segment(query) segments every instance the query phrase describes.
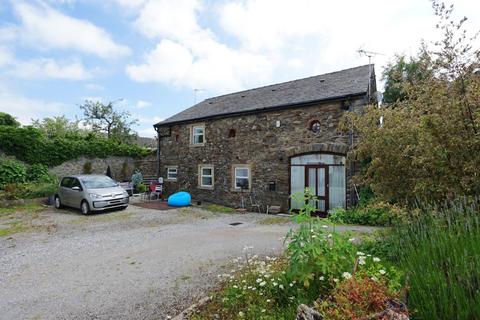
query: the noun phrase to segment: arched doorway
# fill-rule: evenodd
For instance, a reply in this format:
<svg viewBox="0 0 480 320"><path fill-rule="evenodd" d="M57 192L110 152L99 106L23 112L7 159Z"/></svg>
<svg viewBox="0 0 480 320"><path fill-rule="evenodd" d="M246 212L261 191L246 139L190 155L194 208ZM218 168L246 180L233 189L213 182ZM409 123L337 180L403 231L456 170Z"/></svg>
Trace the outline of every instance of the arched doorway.
<svg viewBox="0 0 480 320"><path fill-rule="evenodd" d="M317 209L317 213L322 215L327 214L329 210L336 208L346 208L346 151L341 144L340 147L326 147L309 148L311 151L290 156L290 195L302 194L307 187L318 199L314 205ZM291 209L299 209L303 204L303 199L292 197L290 203ZM345 153L328 151L332 149L336 151L345 151Z"/></svg>

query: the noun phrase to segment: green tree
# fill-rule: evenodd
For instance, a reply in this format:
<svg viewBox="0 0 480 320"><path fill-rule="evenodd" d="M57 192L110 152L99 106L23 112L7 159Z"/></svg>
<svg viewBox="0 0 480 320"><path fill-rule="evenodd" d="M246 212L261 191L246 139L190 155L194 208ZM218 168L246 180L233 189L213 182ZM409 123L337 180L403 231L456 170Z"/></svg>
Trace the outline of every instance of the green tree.
<svg viewBox="0 0 480 320"><path fill-rule="evenodd" d="M469 36L464 26L466 17L457 22L451 18L453 8L434 1L433 6L436 16L440 19L437 28L444 33L442 40L434 43L429 47L423 43L418 55L414 59L422 77L404 78L397 85L403 97L394 101L389 108L368 107L363 114L347 113L344 122L344 128L353 130L361 137L350 156L365 164L357 178L359 183L369 185L376 195L386 200L410 204L418 198L441 201L460 195L473 196L480 194L479 174L480 160L480 76L478 72L480 65L480 50L473 48L474 38ZM378 121L381 116L384 120L381 126Z"/></svg>
<svg viewBox="0 0 480 320"><path fill-rule="evenodd" d="M20 124L16 119L16 118L7 113L1 112L0 113L0 125L11 126L15 127L19 127L20 125Z"/></svg>
<svg viewBox="0 0 480 320"><path fill-rule="evenodd" d="M104 133L109 139L113 139L120 142L131 142L136 135L131 128L139 121L130 119L130 113L127 111L118 111L114 109L113 102L109 102L108 104L104 104L98 101L94 101L86 100L84 104L79 107L83 110L84 116L84 124L90 126L94 132Z"/></svg>
<svg viewBox="0 0 480 320"><path fill-rule="evenodd" d="M38 119L32 121L32 126L38 129L44 133L46 137L50 138L61 137L76 137L85 135L86 131L79 128L79 120L71 121L64 116L59 116L51 118L43 118L42 120Z"/></svg>

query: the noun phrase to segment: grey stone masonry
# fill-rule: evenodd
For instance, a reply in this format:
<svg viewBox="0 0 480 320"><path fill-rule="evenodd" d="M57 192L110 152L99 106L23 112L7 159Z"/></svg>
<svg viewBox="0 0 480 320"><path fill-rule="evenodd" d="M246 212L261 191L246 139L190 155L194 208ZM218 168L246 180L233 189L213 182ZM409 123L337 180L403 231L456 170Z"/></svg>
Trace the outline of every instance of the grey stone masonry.
<svg viewBox="0 0 480 320"><path fill-rule="evenodd" d="M247 205L250 204L250 195L263 206L276 204L285 212L289 207L289 177L290 167L289 158L295 155L312 152L322 152L346 155L349 148L349 136L338 129L339 122L345 110L343 101L339 101L311 104L307 106L281 109L200 121L160 126L160 175L165 178L165 184L167 195L182 189L190 192L193 198L200 201L208 201L232 207L240 207L243 198ZM234 167L239 165L249 166L251 173L251 184L249 190L241 191L234 189ZM213 187L207 188L200 186L199 169L202 164L213 168ZM204 126L206 140L200 145L192 145L192 126ZM347 205L353 201L352 190L349 180L352 170L347 162ZM350 100L353 110L360 110L366 103L365 96ZM178 173L176 181L167 179L167 171L169 167L176 167ZM319 120L320 130L316 133L309 129L313 120ZM275 191L269 188L270 183L275 183Z"/></svg>

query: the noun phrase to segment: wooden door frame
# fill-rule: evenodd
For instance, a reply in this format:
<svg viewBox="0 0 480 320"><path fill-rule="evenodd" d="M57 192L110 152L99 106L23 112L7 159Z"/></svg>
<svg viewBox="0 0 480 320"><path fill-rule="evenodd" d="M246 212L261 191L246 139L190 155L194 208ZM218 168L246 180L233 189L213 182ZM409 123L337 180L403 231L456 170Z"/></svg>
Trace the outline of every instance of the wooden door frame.
<svg viewBox="0 0 480 320"><path fill-rule="evenodd" d="M324 211L318 211L314 213L317 215L324 216L328 216L329 204L329 166L325 164L311 164L305 166L305 188L309 187L309 168L315 168L315 195L319 200L323 200L325 209ZM325 195L323 196L318 196L318 189L317 191L318 183L318 169L324 169L324 173L325 179L324 183Z"/></svg>

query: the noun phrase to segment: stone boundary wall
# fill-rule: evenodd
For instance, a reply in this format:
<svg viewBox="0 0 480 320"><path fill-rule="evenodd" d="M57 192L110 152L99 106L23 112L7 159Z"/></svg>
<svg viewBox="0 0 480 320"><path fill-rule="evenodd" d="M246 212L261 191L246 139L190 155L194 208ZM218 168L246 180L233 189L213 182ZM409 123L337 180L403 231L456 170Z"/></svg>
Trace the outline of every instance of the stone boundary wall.
<svg viewBox="0 0 480 320"><path fill-rule="evenodd" d="M139 169L144 176L156 176L157 164L156 155L150 155L142 158L137 158L122 156L113 156L105 158L94 158L82 157L62 163L61 165L50 168L50 172L56 175L60 178L67 175L75 175L84 173L84 167L85 163L91 162L92 174L105 174L109 165L110 167L113 178L120 182L130 178L134 170L135 169ZM127 166L126 176L122 173L122 169L125 162Z"/></svg>

